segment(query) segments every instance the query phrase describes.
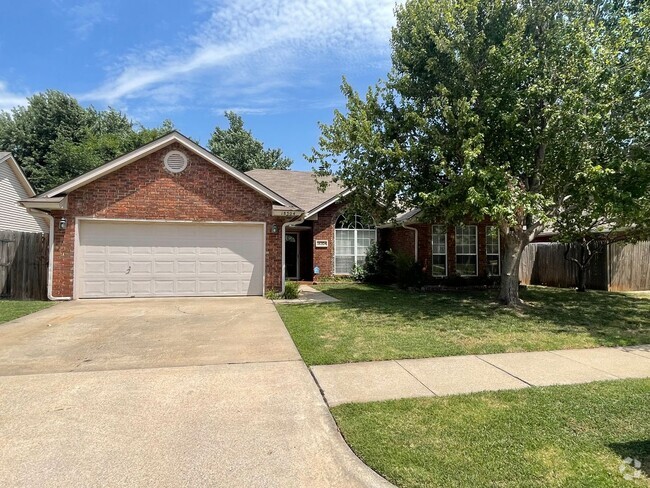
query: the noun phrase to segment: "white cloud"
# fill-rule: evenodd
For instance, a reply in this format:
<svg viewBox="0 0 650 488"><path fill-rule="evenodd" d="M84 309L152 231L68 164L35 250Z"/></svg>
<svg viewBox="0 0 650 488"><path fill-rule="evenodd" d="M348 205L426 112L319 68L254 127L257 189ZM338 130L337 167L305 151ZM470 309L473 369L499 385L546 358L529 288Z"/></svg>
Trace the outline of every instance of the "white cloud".
<svg viewBox="0 0 650 488"><path fill-rule="evenodd" d="M8 89L7 83L1 80L0 81L0 110L4 110L7 111L17 106L22 106L27 104L27 95L20 94L12 92Z"/></svg>
<svg viewBox="0 0 650 488"><path fill-rule="evenodd" d="M256 90L269 93L297 78L309 78L312 72L334 66L342 72L341 63L345 62L352 66L374 62L379 54L387 54L390 29L394 22L394 0L232 0L219 4L214 0L200 0L199 9L208 19L200 25L186 39L176 39L182 45L173 49L154 48L144 52L140 50L123 60L122 64L103 85L79 97L84 100L113 104L125 99L155 99L166 93L174 93L177 98L182 98L179 92L202 79L201 92L211 91L213 99L223 106L240 106L241 102L237 98L247 91ZM260 90L258 86L268 87Z"/></svg>
<svg viewBox="0 0 650 488"><path fill-rule="evenodd" d="M91 1L71 2L68 0L53 0L53 4L59 11L65 15L71 28L82 40L86 39L96 26L104 22L116 20L114 16L106 11L103 4L99 1Z"/></svg>

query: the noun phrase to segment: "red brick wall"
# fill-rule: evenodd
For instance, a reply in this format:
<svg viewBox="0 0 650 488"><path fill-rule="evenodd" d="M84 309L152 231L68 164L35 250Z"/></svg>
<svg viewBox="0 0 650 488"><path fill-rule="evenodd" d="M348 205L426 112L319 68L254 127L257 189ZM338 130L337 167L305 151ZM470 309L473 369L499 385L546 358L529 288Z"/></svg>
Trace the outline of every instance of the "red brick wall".
<svg viewBox="0 0 650 488"><path fill-rule="evenodd" d="M405 252L414 257L414 231L398 227L397 228L385 229L381 234L386 241L388 248L396 251ZM431 273L430 267L432 248L431 244L432 234L432 224L414 224L408 226L418 229L418 260L427 274ZM478 276L487 276L486 235L486 226L491 225L487 219L479 223L467 221L466 225L477 225L478 247ZM455 238L455 226L448 226L447 233L447 263L448 275L453 275L456 271Z"/></svg>
<svg viewBox="0 0 650 488"><path fill-rule="evenodd" d="M217 168L210 162L174 143L70 193L68 197L68 211L53 213L57 225L60 218L65 216L68 223L67 229L61 232L55 224L53 275L53 295L58 296L73 296L74 266L75 217L94 217L124 219L203 221L267 222L266 249L266 288L280 289L282 269L281 225L286 220L272 216L272 202L241 182ZM172 149L180 150L188 156L188 167L180 174L172 174L165 170L162 160L165 154ZM278 225L278 233L274 234L270 231L273 223Z"/></svg>
<svg viewBox="0 0 650 488"><path fill-rule="evenodd" d="M313 266L318 266L320 269L320 277L326 277L334 275L334 228L335 222L342 211L342 206L338 204L333 204L318 214L318 220L313 222ZM328 248L315 248L315 240L328 240Z"/></svg>

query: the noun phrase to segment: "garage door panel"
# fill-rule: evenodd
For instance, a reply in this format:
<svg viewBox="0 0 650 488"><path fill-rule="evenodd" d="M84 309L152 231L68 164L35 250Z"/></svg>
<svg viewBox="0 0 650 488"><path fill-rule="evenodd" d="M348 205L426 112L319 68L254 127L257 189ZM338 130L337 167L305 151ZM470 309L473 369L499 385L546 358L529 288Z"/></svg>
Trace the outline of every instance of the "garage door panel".
<svg viewBox="0 0 650 488"><path fill-rule="evenodd" d="M104 280L100 281L95 281L89 280L84 284L86 285L85 289L88 296L97 296L101 297L106 295L106 283Z"/></svg>
<svg viewBox="0 0 650 488"><path fill-rule="evenodd" d="M230 281L226 280L220 280L220 293L225 294L238 294L240 289L239 282L238 280L234 280Z"/></svg>
<svg viewBox="0 0 650 488"><path fill-rule="evenodd" d="M105 246L87 246L85 250L85 253L87 257L94 257L92 256L101 257L105 257L106 255L106 250Z"/></svg>
<svg viewBox="0 0 650 488"><path fill-rule="evenodd" d="M131 260L131 267L130 274L136 276L140 274L145 274L149 276L152 274L153 268L153 264L151 261L137 260Z"/></svg>
<svg viewBox="0 0 650 488"><path fill-rule="evenodd" d="M166 261L156 260L154 263L154 274L157 275L168 273L168 274L172 274L174 271L174 261Z"/></svg>
<svg viewBox="0 0 650 488"><path fill-rule="evenodd" d="M132 223L112 221L82 221L80 226L78 259L76 271L77 295L82 297L139 296L180 296L261 295L263 291L264 234L262 225L146 223Z"/></svg>
<svg viewBox="0 0 650 488"><path fill-rule="evenodd" d="M196 280L176 280L176 290L177 294L197 294L197 284Z"/></svg>
<svg viewBox="0 0 650 488"><path fill-rule="evenodd" d="M228 274L235 274L235 275L239 274L239 262L235 261L227 261L225 262L221 262L221 273L225 275Z"/></svg>
<svg viewBox="0 0 650 488"><path fill-rule="evenodd" d="M86 268L89 273L103 275L106 271L106 263L104 260L100 261L86 260Z"/></svg>
<svg viewBox="0 0 650 488"><path fill-rule="evenodd" d="M154 280L154 293L157 294L174 295L174 280Z"/></svg>
<svg viewBox="0 0 650 488"><path fill-rule="evenodd" d="M215 280L198 280L198 290L199 294L215 295L219 295L219 282Z"/></svg>
<svg viewBox="0 0 650 488"><path fill-rule="evenodd" d="M106 293L110 296L129 296L129 284L130 280L107 280Z"/></svg>
<svg viewBox="0 0 650 488"><path fill-rule="evenodd" d="M110 260L106 262L107 266L107 273L110 274L118 274L116 275L126 274L130 264L129 260Z"/></svg>
<svg viewBox="0 0 650 488"><path fill-rule="evenodd" d="M146 280L140 280L134 279L131 281L132 285L132 292L136 295L149 295L153 294L152 281L148 279Z"/></svg>
<svg viewBox="0 0 650 488"><path fill-rule="evenodd" d="M176 272L179 274L185 274L187 273L195 275L197 271L196 261L179 260L177 263L177 267Z"/></svg>
<svg viewBox="0 0 650 488"><path fill-rule="evenodd" d="M214 275L218 273L219 265L219 261L215 261L211 262L199 262L198 267L198 276L210 275Z"/></svg>

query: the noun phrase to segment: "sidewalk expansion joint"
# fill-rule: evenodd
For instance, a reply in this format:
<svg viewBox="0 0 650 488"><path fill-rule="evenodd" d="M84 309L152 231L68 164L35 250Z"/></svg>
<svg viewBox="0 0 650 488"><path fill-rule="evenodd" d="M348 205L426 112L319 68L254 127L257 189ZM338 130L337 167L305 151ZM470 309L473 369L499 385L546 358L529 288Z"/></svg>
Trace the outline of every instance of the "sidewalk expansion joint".
<svg viewBox="0 0 650 488"><path fill-rule="evenodd" d="M615 374L593 366L573 358L569 358L560 354L557 353L560 351L547 351L561 358L570 360L582 365L601 372L614 377L618 379L625 379L625 377L621 377Z"/></svg>
<svg viewBox="0 0 650 488"><path fill-rule="evenodd" d="M399 360L394 360L392 361L396 363L405 371L418 382L427 390L434 396L439 396L433 391L425 384L411 372L401 364Z"/></svg>
<svg viewBox="0 0 650 488"><path fill-rule="evenodd" d="M492 363L485 359L476 355L474 355L476 358L497 369L518 380L531 387L537 386L515 375L509 371Z"/></svg>

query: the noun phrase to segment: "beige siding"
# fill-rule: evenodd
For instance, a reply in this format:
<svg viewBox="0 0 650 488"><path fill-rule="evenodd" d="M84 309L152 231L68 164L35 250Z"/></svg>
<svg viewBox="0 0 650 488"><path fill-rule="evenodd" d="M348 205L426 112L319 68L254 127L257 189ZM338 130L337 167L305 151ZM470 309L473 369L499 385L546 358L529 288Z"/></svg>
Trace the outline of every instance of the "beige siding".
<svg viewBox="0 0 650 488"><path fill-rule="evenodd" d="M46 222L29 214L26 209L19 204L18 200L24 199L29 196L12 169L5 160L0 163L0 230L10 230L24 232L49 232Z"/></svg>

